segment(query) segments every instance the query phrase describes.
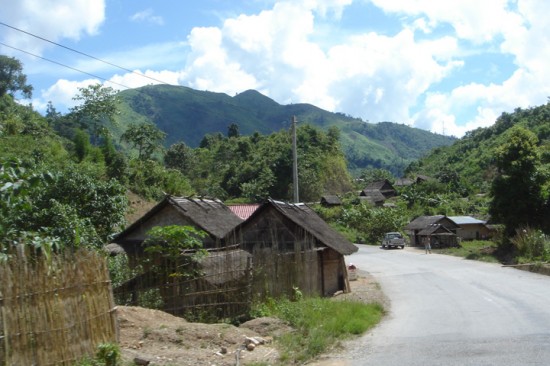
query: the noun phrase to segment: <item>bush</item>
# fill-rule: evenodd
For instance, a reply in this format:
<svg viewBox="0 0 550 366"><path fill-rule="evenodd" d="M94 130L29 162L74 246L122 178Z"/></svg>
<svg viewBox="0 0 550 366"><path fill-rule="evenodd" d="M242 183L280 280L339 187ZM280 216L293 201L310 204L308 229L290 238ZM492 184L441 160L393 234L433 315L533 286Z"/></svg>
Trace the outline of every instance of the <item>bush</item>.
<svg viewBox="0 0 550 366"><path fill-rule="evenodd" d="M550 237L539 230L526 227L527 228L516 229L516 235L510 240L516 249L518 254L518 259L520 262L539 261L546 261L550 259Z"/></svg>

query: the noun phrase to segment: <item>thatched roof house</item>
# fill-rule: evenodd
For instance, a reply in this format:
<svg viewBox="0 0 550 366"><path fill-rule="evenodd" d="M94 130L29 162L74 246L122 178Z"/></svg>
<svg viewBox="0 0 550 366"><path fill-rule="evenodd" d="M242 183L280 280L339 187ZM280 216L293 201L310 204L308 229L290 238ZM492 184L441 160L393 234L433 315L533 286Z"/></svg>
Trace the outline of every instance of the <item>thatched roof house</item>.
<svg viewBox="0 0 550 366"><path fill-rule="evenodd" d="M334 195L325 195L321 197L320 204L326 207L337 206L342 205L342 201L341 200L338 196Z"/></svg>
<svg viewBox="0 0 550 366"><path fill-rule="evenodd" d="M432 216L421 216L416 218L404 228L410 232L411 239L410 241L413 246L424 245L428 240L433 247L444 246L456 246L458 242L456 233L460 228L457 224L445 215L436 215Z"/></svg>
<svg viewBox="0 0 550 366"><path fill-rule="evenodd" d="M376 181L369 184L361 191L360 196L368 196L375 192L381 193L384 197L386 199L396 196L397 192L390 182L386 179L382 180Z"/></svg>
<svg viewBox="0 0 550 366"><path fill-rule="evenodd" d="M349 291L344 256L357 252L358 248L333 229L305 204L292 204L272 200L268 200L253 213L247 220L236 227L234 238L240 242L241 248L252 253L255 274L254 292L267 296L291 295L296 285L304 294L331 295L338 291Z"/></svg>
<svg viewBox="0 0 550 366"><path fill-rule="evenodd" d="M122 247L127 254L134 254L142 251L142 243L146 238L147 231L156 226L167 226L171 225L192 226L207 233L207 237L203 239L204 248L218 248L223 246L223 238L243 221L219 200L195 198L190 198L167 196L144 215L129 226L115 237L113 242Z"/></svg>

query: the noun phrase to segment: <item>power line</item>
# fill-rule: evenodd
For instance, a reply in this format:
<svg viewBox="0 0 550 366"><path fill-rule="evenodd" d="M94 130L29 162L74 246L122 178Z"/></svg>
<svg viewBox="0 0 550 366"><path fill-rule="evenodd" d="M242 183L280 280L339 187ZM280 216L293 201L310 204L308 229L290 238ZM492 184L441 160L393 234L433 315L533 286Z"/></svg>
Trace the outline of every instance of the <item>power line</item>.
<svg viewBox="0 0 550 366"><path fill-rule="evenodd" d="M110 83L118 85L127 89L131 89L131 88L125 85L112 81L100 76L69 66L53 60L45 58L41 56L32 53L13 46L8 45L0 41L0 45L16 50L35 57L44 60L75 71L94 77Z"/></svg>
<svg viewBox="0 0 550 366"><path fill-rule="evenodd" d="M76 53L87 57L101 62L106 64L120 69L127 72L144 77L162 84L166 84L170 85L170 83L165 82L138 72L129 69L104 60L72 48L55 42L29 32L7 24L0 21L0 25L1 25L31 36L41 40ZM41 58L43 57L37 56L35 56Z"/></svg>

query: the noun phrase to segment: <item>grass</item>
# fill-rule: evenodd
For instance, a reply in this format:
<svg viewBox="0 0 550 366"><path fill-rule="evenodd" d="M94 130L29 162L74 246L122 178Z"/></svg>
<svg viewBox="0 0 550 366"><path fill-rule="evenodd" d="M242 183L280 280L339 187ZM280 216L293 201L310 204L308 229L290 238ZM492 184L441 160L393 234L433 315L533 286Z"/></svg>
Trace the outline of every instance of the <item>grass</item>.
<svg viewBox="0 0 550 366"><path fill-rule="evenodd" d="M365 304L360 302L345 300L334 300L323 298L304 298L297 301L291 301L286 299L272 300L260 305L261 316L274 316L286 321L296 330L282 336L276 340L281 354L280 363L285 364L301 364L317 356L335 346L340 341L365 332L379 322L385 312L380 304Z"/></svg>
<svg viewBox="0 0 550 366"><path fill-rule="evenodd" d="M491 241L477 240L472 241L463 241L460 247L451 248L435 249L432 250L437 253L451 255L468 259L496 263L500 262L495 255L497 248L497 244Z"/></svg>

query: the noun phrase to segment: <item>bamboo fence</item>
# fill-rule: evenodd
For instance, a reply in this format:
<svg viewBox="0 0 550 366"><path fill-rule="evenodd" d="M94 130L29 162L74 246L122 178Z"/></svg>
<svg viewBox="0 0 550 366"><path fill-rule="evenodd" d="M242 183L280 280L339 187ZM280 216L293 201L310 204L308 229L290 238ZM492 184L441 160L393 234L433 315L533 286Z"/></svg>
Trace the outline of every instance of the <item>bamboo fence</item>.
<svg viewBox="0 0 550 366"><path fill-rule="evenodd" d="M12 254L6 262L0 263L0 365L73 365L84 357L95 354L98 344L118 341L116 317L111 286L105 257L95 252L83 250L72 254L56 255L47 261L43 256L27 256L21 251Z"/></svg>

